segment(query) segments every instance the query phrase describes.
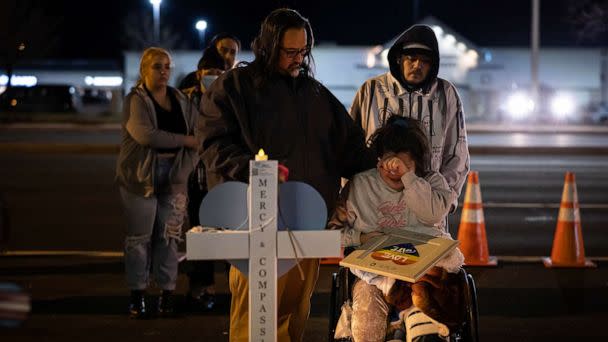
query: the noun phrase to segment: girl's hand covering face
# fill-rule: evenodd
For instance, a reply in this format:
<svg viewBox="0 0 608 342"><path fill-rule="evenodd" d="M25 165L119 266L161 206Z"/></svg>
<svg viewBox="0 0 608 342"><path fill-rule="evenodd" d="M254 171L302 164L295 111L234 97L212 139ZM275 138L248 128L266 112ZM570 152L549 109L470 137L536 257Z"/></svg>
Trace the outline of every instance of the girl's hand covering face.
<svg viewBox="0 0 608 342"><path fill-rule="evenodd" d="M401 152L399 153L386 153L378 162L377 167L383 180L392 188L396 190L400 190L404 188L400 178L406 173L415 170L415 163L407 152Z"/></svg>

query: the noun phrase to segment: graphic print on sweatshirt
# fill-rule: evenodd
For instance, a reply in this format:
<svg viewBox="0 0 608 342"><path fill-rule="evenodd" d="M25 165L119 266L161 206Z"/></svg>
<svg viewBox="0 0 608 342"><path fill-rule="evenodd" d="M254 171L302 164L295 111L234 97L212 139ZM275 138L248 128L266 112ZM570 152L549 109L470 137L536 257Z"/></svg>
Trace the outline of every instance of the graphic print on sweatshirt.
<svg viewBox="0 0 608 342"><path fill-rule="evenodd" d="M406 204L404 200L398 201L386 201L381 203L377 208L378 212L378 218L377 225L380 230L391 228L403 227L407 225L407 220L405 212Z"/></svg>

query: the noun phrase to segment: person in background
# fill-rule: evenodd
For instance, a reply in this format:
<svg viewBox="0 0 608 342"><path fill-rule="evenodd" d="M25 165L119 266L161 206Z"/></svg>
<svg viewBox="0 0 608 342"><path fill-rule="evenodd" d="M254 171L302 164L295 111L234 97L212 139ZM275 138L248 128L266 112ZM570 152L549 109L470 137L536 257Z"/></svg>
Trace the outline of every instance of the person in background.
<svg viewBox="0 0 608 342"><path fill-rule="evenodd" d="M210 46L215 46L221 56L223 57L227 64L228 68L234 68L238 54L241 48L241 42L236 36L229 33L224 32L218 34L211 39Z"/></svg>
<svg viewBox="0 0 608 342"><path fill-rule="evenodd" d="M230 68L228 63L219 53L215 47L207 47L203 52L202 57L198 60L197 69L195 73L197 81L197 84L189 88L181 89L190 99L194 101L195 107L199 108L202 95L215 79L225 71Z"/></svg>
<svg viewBox="0 0 608 342"><path fill-rule="evenodd" d="M253 63L224 72L205 93L201 105L202 158L205 163L209 189L228 181L249 182L249 163L261 147L273 159L289 169L289 179L308 183L321 193L331 213L338 195L341 177L348 178L356 173L374 167L375 159L365 145L361 128L354 123L341 103L321 83L314 79L311 68L314 39L309 21L293 9L277 9L266 17L252 46L255 57ZM278 341L301 341L310 308L310 298L315 286L319 269L319 259L305 259L299 262L305 276L303 281L296 267L277 280ZM231 294L230 341L248 341L248 278L232 266L229 278Z"/></svg>
<svg viewBox="0 0 608 342"><path fill-rule="evenodd" d="M430 170L440 172L445 178L454 194L451 212L455 211L460 193L470 167L470 162L465 125L465 119L462 103L454 85L447 81L438 77L440 58L437 38L431 27L424 25L414 25L399 36L388 52L389 71L366 81L360 88L355 97L350 112L353 119L364 129L367 139L393 115L408 117L421 122L430 146L429 160Z"/></svg>
<svg viewBox="0 0 608 342"><path fill-rule="evenodd" d="M235 36L226 32L222 32L213 37L209 44L205 49L205 50L213 46L226 63L228 69L229 69L235 66L236 60L241 47L241 41ZM198 85L199 78L197 74L199 69L196 71L191 72L183 78L177 87L182 90Z"/></svg>
<svg viewBox="0 0 608 342"><path fill-rule="evenodd" d="M140 63L140 75L136 85L125 98L121 128L122 137L116 170L116 177L127 220L125 247L125 266L127 285L131 291L129 307L130 318L145 318L149 312L146 307L144 292L149 285L151 272L158 287L162 290L157 309L161 317L172 317L175 312L175 302L173 294L176 285L178 266L177 243L181 239L182 227L186 213L187 197L187 180L199 159L198 152L199 140L195 136L198 117L197 110L184 94L168 85L172 67L172 59L168 51L157 47L150 47L143 52Z"/></svg>
<svg viewBox="0 0 608 342"><path fill-rule="evenodd" d="M185 309L190 312L200 312L209 310L213 308L215 304L214 269L214 261L200 260L198 261L188 261L186 267L186 271L189 281L189 288L185 303ZM198 63L196 75L199 81L197 85L182 91L192 100L197 109L199 108L202 96L206 90L219 75L228 69L229 65L219 53L213 45L205 49L201 58ZM190 178L188 184L188 212L189 224L191 227L200 225L199 214L199 210L202 200L207 192L204 163L200 161Z"/></svg>

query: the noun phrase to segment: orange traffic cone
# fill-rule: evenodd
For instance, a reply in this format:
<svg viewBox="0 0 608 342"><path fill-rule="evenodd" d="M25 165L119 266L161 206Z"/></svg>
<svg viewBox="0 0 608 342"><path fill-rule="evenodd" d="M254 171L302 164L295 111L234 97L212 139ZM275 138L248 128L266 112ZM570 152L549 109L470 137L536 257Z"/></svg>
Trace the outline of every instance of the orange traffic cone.
<svg viewBox="0 0 608 342"><path fill-rule="evenodd" d="M486 234L481 194L479 185L478 172L472 171L469 173L464 203L462 210L460 226L459 225L458 239L460 242L460 248L465 258L465 265L470 266L495 266L497 263L496 257L489 256Z"/></svg>
<svg viewBox="0 0 608 342"><path fill-rule="evenodd" d="M546 267L570 267L574 268L597 267L594 263L585 258L584 244L580 219L580 214L578 198L574 173L568 171L566 174L562 197L554 239L550 258L543 258L543 262Z"/></svg>

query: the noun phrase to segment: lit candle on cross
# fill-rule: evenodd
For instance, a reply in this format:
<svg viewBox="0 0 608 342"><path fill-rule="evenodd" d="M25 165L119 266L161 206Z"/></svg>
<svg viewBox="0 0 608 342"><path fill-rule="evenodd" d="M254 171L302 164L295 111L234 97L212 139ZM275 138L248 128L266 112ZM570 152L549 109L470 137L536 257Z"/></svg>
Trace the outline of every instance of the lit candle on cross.
<svg viewBox="0 0 608 342"><path fill-rule="evenodd" d="M267 161L268 159L268 154L267 156L262 148L261 147L257 155L255 155L255 161Z"/></svg>
<svg viewBox="0 0 608 342"><path fill-rule="evenodd" d="M301 258L339 257L340 253L340 231L324 231L326 219L325 203L320 195L311 187L302 183L283 184L287 190L282 197L290 202L285 207L283 224L290 222L289 228L299 228L299 230L278 231L279 184L278 180L280 169L277 160L270 160L262 148L249 163L249 186L242 190L233 191L238 183L229 182L219 185L208 193L201 206L201 224L211 227L227 227L229 231L197 231L193 229L187 233L187 260L201 260L228 259L248 277L249 287L248 305L249 323L249 341L277 342L278 300L277 290L278 278L289 271ZM233 195L247 196L247 204L242 204L247 214L248 231L237 230L242 226L243 217L239 214L234 221L234 213L240 213L238 206L234 206ZM283 166L285 181L289 171ZM285 259L279 271L279 259ZM296 202L303 205L289 205ZM317 208L313 212L308 209Z"/></svg>

